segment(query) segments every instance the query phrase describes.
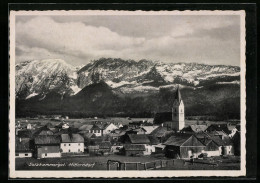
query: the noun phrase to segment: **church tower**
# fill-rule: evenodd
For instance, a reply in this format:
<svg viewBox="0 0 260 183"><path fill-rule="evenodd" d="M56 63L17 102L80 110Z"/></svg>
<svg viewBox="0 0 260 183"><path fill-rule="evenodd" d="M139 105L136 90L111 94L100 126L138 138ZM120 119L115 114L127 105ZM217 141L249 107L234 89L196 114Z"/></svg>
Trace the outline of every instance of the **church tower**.
<svg viewBox="0 0 260 183"><path fill-rule="evenodd" d="M173 130L178 131L182 130L185 126L185 120L184 113L185 115L184 104L181 95L180 91L179 86L178 87L175 94L172 109L172 120L170 121L164 122L164 124L163 125Z"/></svg>
<svg viewBox="0 0 260 183"><path fill-rule="evenodd" d="M178 87L175 94L172 110L172 122L174 123L173 128L174 129L177 131L179 131L183 129L185 125L185 121L183 120L185 120L184 115L185 114L184 105L181 95L179 87Z"/></svg>

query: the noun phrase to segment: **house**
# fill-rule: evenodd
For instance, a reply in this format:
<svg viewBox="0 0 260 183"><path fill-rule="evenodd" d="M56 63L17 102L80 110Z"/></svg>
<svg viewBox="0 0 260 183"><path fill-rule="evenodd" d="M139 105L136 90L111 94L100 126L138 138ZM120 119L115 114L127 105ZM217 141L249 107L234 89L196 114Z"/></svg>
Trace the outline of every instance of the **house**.
<svg viewBox="0 0 260 183"><path fill-rule="evenodd" d="M123 152L126 156L130 156L143 155L145 150L146 150L145 147L145 145L139 144L125 144L123 147Z"/></svg>
<svg viewBox="0 0 260 183"><path fill-rule="evenodd" d="M40 135L42 136L37 136L34 141L35 145L36 157L39 158L48 158L61 157L60 146L60 144L61 140L59 136L49 135Z"/></svg>
<svg viewBox="0 0 260 183"><path fill-rule="evenodd" d="M89 129L90 133L94 133L97 137L99 136L103 136L103 129L102 129L97 125L94 124L90 130Z"/></svg>
<svg viewBox="0 0 260 183"><path fill-rule="evenodd" d="M154 153L155 153L155 149L156 147L160 142L156 137L149 135L148 137L150 141L149 145L145 145L146 151L144 154L147 155Z"/></svg>
<svg viewBox="0 0 260 183"><path fill-rule="evenodd" d="M107 134L112 133L110 132L116 129L118 129L118 127L112 123L108 124L103 127L103 134Z"/></svg>
<svg viewBox="0 0 260 183"><path fill-rule="evenodd" d="M153 130L150 134L151 135L157 138L161 143L165 141L166 140L168 139L166 138L174 132L171 130L170 131L166 129L168 128L160 126L159 127Z"/></svg>
<svg viewBox="0 0 260 183"><path fill-rule="evenodd" d="M150 136L148 136L144 134L128 134L125 140L125 144L137 144L144 145L145 149L143 153L145 155L149 155L154 152L155 152L155 146L153 145L157 145L159 142L159 141L156 137Z"/></svg>
<svg viewBox="0 0 260 183"><path fill-rule="evenodd" d="M66 129L70 128L69 124L68 123L64 123L62 126L62 129Z"/></svg>
<svg viewBox="0 0 260 183"><path fill-rule="evenodd" d="M30 138L16 138L15 141L15 157L17 158L32 157L33 151L32 144Z"/></svg>
<svg viewBox="0 0 260 183"><path fill-rule="evenodd" d="M96 137L95 134L91 133L82 133L82 131L78 133L82 136L83 136L84 140L84 148L85 150L87 146L90 145L91 139Z"/></svg>
<svg viewBox="0 0 260 183"><path fill-rule="evenodd" d="M209 157L214 156L220 156L222 151L221 146L219 146L216 142L209 138L203 138L199 140L205 145L205 148L203 153L207 153L208 158Z"/></svg>
<svg viewBox="0 0 260 183"><path fill-rule="evenodd" d="M83 153L84 151L84 138L79 134L61 134L61 139L60 148L62 153Z"/></svg>
<svg viewBox="0 0 260 183"><path fill-rule="evenodd" d="M206 146L193 135L191 134L187 134L177 133L173 135L165 142L162 144L166 145L165 149L166 157L171 158L175 158L188 159L192 157L197 157L202 153Z"/></svg>
<svg viewBox="0 0 260 183"><path fill-rule="evenodd" d="M213 136L209 138L212 139L220 148L221 146L221 155L234 155L234 145L231 138L227 136L228 137L223 138L223 139L218 136Z"/></svg>
<svg viewBox="0 0 260 183"><path fill-rule="evenodd" d="M232 132L228 129L228 125L226 124L212 124L204 131L208 132L221 131L227 134L227 135L231 133Z"/></svg>

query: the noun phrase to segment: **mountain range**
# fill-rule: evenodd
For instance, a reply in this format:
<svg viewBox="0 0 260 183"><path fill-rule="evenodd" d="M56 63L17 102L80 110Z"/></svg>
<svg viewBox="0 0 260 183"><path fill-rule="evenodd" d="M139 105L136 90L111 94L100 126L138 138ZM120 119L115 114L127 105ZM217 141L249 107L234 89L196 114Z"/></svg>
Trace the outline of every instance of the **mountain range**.
<svg viewBox="0 0 260 183"><path fill-rule="evenodd" d="M171 110L172 97L177 86L179 86L183 94L187 115L209 115L225 113L230 117L235 116L239 116L240 88L240 68L236 66L216 65L210 65L194 63L172 63L156 62L143 59L139 61L108 58L102 58L93 61L83 66L75 67L60 59L36 60L22 62L16 65L15 88L17 108L17 115L36 113L68 113L72 114L81 113L85 114L128 115L151 115L156 112L169 111ZM222 109L231 106L231 109Z"/></svg>

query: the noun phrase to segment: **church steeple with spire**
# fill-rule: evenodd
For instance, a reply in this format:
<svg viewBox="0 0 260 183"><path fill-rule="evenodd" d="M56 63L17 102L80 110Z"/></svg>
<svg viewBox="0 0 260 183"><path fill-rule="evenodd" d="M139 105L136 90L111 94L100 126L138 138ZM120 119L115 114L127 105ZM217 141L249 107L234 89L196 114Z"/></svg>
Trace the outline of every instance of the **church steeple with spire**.
<svg viewBox="0 0 260 183"><path fill-rule="evenodd" d="M168 126L167 127L172 129L176 131L178 131L182 130L185 126L185 120L184 115L185 117L184 103L182 99L180 89L178 85L176 92L175 93L172 109L172 121L169 121L164 124L164 126Z"/></svg>

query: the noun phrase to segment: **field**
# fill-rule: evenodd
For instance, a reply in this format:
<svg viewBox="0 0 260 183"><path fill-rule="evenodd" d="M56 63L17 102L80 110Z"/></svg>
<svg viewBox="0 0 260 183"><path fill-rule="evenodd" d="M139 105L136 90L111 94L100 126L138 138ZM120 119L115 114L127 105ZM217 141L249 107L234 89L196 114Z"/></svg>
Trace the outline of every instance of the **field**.
<svg viewBox="0 0 260 183"><path fill-rule="evenodd" d="M218 170L239 170L240 164L239 157L232 156L223 158L221 157L216 157L212 159L218 166L214 166L204 163L208 163L208 160L195 160L193 166L190 162L182 160L174 160L165 158L157 158L153 156L134 157L130 157L118 155L111 155L110 156L102 157L98 156L92 157L87 156L81 157L68 157L43 159L27 158L16 158L15 162L16 164L16 170L107 170L107 160L116 160L122 162L140 162L139 166L139 170L145 170L141 163L152 162L147 164L148 168L153 166L153 162L158 161L156 162L164 161L168 161L168 166L161 168L155 170L213 170L211 169ZM127 164L127 170L136 170L136 164ZM116 170L115 166L111 166L111 170Z"/></svg>

